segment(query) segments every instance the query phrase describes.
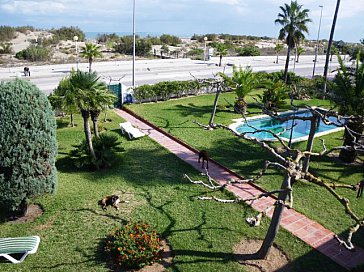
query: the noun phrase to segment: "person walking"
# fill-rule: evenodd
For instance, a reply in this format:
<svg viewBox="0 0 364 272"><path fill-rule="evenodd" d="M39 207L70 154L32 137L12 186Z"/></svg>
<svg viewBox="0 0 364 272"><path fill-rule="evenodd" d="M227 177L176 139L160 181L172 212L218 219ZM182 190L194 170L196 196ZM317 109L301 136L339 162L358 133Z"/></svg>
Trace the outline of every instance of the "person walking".
<svg viewBox="0 0 364 272"><path fill-rule="evenodd" d="M362 180L358 183L358 187L359 186L357 197L358 198L362 197L364 186L364 179Z"/></svg>

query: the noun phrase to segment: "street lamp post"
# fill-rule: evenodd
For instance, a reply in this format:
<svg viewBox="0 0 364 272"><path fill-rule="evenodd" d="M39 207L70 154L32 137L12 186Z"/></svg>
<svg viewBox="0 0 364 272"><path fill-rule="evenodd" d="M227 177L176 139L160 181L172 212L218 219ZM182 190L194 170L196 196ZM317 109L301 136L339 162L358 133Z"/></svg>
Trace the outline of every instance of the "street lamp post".
<svg viewBox="0 0 364 272"><path fill-rule="evenodd" d="M207 42L208 38L206 37L204 37L204 60L206 63L207 55L207 51L206 53L207 47Z"/></svg>
<svg viewBox="0 0 364 272"><path fill-rule="evenodd" d="M74 42L75 40L76 54L76 69L78 72L79 68L78 66L79 66L78 48L78 37L76 34L73 38Z"/></svg>
<svg viewBox="0 0 364 272"><path fill-rule="evenodd" d="M319 44L320 30L321 26L322 16L323 6L321 5L318 6L321 8L321 11L319 25L318 34L316 44L315 52L315 56L313 70L312 78L313 78L315 74L315 70L317 59Z"/></svg>
<svg viewBox="0 0 364 272"><path fill-rule="evenodd" d="M133 29L133 52L132 69L132 81L133 91L135 88L135 51L136 43L135 26L135 0L133 0L133 21L132 25Z"/></svg>

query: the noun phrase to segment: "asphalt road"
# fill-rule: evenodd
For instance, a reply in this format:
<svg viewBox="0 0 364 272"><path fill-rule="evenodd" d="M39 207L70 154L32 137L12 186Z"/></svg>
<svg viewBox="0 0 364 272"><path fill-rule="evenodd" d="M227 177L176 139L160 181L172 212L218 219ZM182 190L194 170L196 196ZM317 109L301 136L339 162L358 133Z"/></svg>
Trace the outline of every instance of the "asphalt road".
<svg viewBox="0 0 364 272"><path fill-rule="evenodd" d="M283 70L285 62L285 56L279 57L279 64L274 63L277 57L273 56L261 56L257 57L224 57L220 68L218 65L219 61L218 57L213 58L209 61L204 61L185 59L142 60L136 60L136 73L135 75L136 85L150 84L162 81L173 80L189 80L194 78L203 78L212 77L219 72L224 72L229 75L232 73L232 65L240 66L244 67L249 66L255 71L265 71L269 72ZM56 65L30 66L31 76L26 78L38 86L43 91L48 95L57 86L60 80L69 74L72 68L76 69L76 64L58 64ZM93 62L92 69L98 72L101 77L108 83L116 83L120 82L127 86L131 86L132 82L132 61L111 61L107 62ZM314 56L301 56L299 63L294 64L293 59L290 63L290 71L294 71L298 74L307 77L312 77L313 63ZM23 67L13 67L11 68L0 68L0 80L5 81L13 79L17 77L25 78L23 73ZM319 56L316 66L316 75L322 74L324 65L324 56ZM330 72L339 66L335 56L330 66ZM88 71L88 63L79 63L79 70Z"/></svg>

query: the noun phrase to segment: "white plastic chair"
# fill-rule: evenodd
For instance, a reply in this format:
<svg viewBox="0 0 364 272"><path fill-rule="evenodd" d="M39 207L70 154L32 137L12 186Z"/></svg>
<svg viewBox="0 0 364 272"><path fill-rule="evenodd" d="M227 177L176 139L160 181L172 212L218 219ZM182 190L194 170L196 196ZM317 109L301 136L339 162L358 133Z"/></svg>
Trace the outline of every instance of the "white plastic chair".
<svg viewBox="0 0 364 272"><path fill-rule="evenodd" d="M7 238L0 238L0 257L3 257L15 264L20 263L29 255L27 254L32 254L36 253L40 242L40 237L38 236L31 236L27 237ZM19 258L21 259L16 259L12 256L11 255L14 254L24 254Z"/></svg>

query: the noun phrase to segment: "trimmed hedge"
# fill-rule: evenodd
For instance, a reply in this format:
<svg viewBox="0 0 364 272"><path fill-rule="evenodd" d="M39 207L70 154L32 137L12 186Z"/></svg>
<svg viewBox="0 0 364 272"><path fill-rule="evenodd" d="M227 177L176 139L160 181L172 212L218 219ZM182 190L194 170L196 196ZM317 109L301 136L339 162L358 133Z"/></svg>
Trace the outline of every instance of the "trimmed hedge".
<svg viewBox="0 0 364 272"><path fill-rule="evenodd" d="M208 83L199 83L196 81L191 80L189 81L167 81L161 82L151 85L142 85L138 87L134 90L134 96L138 102L149 102L154 101L156 102L160 100L167 100L174 97L179 98L188 95L196 95L200 93L206 93L214 91L209 89L210 87Z"/></svg>
<svg viewBox="0 0 364 272"><path fill-rule="evenodd" d="M15 215L24 212L30 198L44 194L54 192L56 188L57 180L55 161L57 153L56 130L56 121L49 102L46 96L34 85L27 81L17 80L0 84L0 115L1 117L0 128L0 212L1 216Z"/></svg>

